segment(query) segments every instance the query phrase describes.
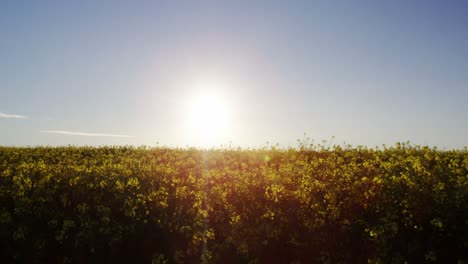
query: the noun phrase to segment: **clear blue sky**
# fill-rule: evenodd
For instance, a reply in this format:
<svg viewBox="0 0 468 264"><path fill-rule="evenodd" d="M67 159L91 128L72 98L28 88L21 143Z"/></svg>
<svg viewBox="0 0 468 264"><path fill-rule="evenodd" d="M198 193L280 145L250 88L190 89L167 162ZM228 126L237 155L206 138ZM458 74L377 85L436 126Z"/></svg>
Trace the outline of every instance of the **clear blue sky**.
<svg viewBox="0 0 468 264"><path fill-rule="evenodd" d="M0 145L152 145L156 144L172 146L201 145L192 132L189 106L194 98L202 93L217 94L228 107L227 128L209 144L231 144L235 146L261 146L268 142L294 146L304 133L317 141L334 137L334 143L373 146L408 140L416 144L453 148L468 146L468 3L464 1L170 1L36 1L5 0L0 3Z"/></svg>

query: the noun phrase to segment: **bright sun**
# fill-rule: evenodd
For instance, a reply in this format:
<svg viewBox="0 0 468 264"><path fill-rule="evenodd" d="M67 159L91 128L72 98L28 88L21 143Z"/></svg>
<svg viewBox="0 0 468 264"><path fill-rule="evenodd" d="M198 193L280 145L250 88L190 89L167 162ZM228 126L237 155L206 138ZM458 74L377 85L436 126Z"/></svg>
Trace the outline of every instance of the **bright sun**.
<svg viewBox="0 0 468 264"><path fill-rule="evenodd" d="M210 144L215 142L226 136L228 124L228 108L226 103L222 97L214 95L202 95L195 97L190 109L190 114L191 132L194 132L200 142L204 144Z"/></svg>

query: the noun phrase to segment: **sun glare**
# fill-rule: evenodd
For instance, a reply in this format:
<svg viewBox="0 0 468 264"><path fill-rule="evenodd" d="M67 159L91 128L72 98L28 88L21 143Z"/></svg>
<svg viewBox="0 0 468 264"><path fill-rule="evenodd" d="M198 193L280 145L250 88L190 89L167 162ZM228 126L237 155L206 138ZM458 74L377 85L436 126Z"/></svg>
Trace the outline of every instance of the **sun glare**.
<svg viewBox="0 0 468 264"><path fill-rule="evenodd" d="M193 103L190 110L190 118L191 130L197 138L197 140L204 144L212 144L226 135L228 123L228 111L226 102L220 96L210 95L201 95L194 99Z"/></svg>

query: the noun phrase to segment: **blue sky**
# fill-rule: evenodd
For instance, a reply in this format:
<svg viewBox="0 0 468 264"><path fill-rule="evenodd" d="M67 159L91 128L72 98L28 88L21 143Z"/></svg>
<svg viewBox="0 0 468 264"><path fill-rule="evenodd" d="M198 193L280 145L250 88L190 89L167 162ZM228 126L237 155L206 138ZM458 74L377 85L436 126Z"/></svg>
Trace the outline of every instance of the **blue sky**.
<svg viewBox="0 0 468 264"><path fill-rule="evenodd" d="M334 143L373 146L408 140L416 144L453 148L468 146L468 4L464 1L322 1L13 1L0 1L0 145L134 145L201 146L227 144L238 146L263 146L267 142L295 146L305 133L317 142L334 138ZM205 131L210 141L203 141L193 125L192 106L196 96L214 94L223 102L229 114L225 116L213 116L205 122L217 123L221 118L227 125L215 135Z"/></svg>

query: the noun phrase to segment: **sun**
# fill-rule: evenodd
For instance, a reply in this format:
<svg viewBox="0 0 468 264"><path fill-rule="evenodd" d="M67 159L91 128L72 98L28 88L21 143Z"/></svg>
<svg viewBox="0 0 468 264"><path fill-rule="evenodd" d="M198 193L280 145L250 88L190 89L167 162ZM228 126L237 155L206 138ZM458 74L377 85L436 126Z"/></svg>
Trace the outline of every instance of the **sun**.
<svg viewBox="0 0 468 264"><path fill-rule="evenodd" d="M213 94L198 95L194 98L191 106L189 112L191 131L197 138L200 143L207 144L211 144L216 142L227 135L229 120L229 114L227 102L221 96Z"/></svg>

